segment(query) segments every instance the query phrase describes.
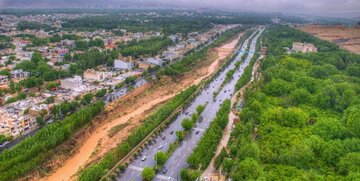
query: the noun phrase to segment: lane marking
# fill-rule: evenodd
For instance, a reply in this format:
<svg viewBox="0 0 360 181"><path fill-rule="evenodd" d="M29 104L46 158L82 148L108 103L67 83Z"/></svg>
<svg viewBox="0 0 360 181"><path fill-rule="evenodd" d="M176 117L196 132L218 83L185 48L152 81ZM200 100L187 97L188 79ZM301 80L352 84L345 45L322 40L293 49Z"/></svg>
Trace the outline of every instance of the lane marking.
<svg viewBox="0 0 360 181"><path fill-rule="evenodd" d="M142 172L143 168L131 165L129 166L128 167L128 168L136 171Z"/></svg>
<svg viewBox="0 0 360 181"><path fill-rule="evenodd" d="M194 128L194 130L196 130L204 132L205 130L201 128Z"/></svg>
<svg viewBox="0 0 360 181"><path fill-rule="evenodd" d="M159 175L154 176L157 178L161 180L171 181L175 181L175 179L169 176L161 175L157 174Z"/></svg>

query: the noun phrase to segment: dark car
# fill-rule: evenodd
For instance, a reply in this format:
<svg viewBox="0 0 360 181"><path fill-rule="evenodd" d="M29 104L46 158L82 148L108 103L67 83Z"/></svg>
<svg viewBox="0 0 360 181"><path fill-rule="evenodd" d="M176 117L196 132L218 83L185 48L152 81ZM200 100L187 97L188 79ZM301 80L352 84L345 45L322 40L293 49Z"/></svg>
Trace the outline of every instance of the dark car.
<svg viewBox="0 0 360 181"><path fill-rule="evenodd" d="M162 140L165 140L166 139L165 135L163 138L162 136Z"/></svg>
<svg viewBox="0 0 360 181"><path fill-rule="evenodd" d="M171 131L170 134L172 135L174 132L175 131Z"/></svg>
<svg viewBox="0 0 360 181"><path fill-rule="evenodd" d="M200 131L198 130L197 129L196 134L199 134Z"/></svg>
<svg viewBox="0 0 360 181"><path fill-rule="evenodd" d="M163 174L167 173L168 170L165 166L162 171Z"/></svg>

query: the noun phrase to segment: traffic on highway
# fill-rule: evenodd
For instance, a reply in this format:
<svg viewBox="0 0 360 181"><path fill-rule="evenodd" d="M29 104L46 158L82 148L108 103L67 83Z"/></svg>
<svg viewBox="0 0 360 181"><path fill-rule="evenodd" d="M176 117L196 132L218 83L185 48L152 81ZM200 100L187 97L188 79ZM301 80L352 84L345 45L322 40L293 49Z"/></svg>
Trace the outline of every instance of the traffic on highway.
<svg viewBox="0 0 360 181"><path fill-rule="evenodd" d="M248 65L255 52L256 44L257 40L264 29L260 27L248 38L244 42L241 48L237 53L237 55L229 65L219 73L217 77L197 95L197 96L167 128L155 139L151 145L147 146L140 154L127 168L124 173L119 176L116 180L125 181L142 181L141 172L145 167L152 167L156 165L156 161L154 159L155 154L159 151L163 151L166 152L170 144L176 141L177 138L174 132L183 130L181 123L183 119L191 117L191 113L196 111L196 107L200 105L207 105L201 114L199 119L194 127L192 132L183 140L173 154L169 157L162 170L157 173L154 180L180 180L179 174L182 168L186 168L187 164L186 161L188 157L196 147L204 132L215 117L223 101L231 98L235 90L235 84L241 76ZM226 74L229 70L234 69L236 62L241 61L241 58L250 45L250 49L248 55L245 60L236 71L230 81L221 88L221 84L225 81ZM213 95L215 92L221 89L214 99Z"/></svg>

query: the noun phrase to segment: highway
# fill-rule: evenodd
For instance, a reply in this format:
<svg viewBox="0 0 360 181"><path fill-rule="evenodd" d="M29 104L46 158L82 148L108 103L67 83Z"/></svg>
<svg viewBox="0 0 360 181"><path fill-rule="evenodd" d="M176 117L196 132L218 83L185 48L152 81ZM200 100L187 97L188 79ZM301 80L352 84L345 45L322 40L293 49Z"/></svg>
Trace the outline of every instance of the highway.
<svg viewBox="0 0 360 181"><path fill-rule="evenodd" d="M252 34L244 43L235 59L206 87L200 92L197 96L169 126L155 139L155 143L149 146L141 152L141 155L137 157L117 180L124 181L142 181L141 172L144 167L152 167L156 165L154 158L154 156L159 150L166 151L170 144L176 141L176 136L174 132L182 130L181 121L185 118L190 118L192 112L195 112L198 105L203 105L207 104L198 121L195 126L193 131L189 134L170 157L164 165L167 169L166 174L161 171L156 175L155 180L180 180L179 174L181 169L187 167L186 159L190 155L210 123L215 117L218 110L223 101L231 98L235 90L235 85L240 76L242 75L244 70L249 64L250 60L255 52L256 42L257 39L263 30L260 28ZM241 61L241 57L247 48L249 40L253 39L250 45L250 51L245 61L241 64L239 69L235 72L233 78L221 90L215 99L213 99L213 93L217 92L225 78L228 71L235 68L235 63ZM146 156L148 158L144 161L140 160L142 156ZM200 132L196 135L196 130ZM159 148L160 144L162 148Z"/></svg>

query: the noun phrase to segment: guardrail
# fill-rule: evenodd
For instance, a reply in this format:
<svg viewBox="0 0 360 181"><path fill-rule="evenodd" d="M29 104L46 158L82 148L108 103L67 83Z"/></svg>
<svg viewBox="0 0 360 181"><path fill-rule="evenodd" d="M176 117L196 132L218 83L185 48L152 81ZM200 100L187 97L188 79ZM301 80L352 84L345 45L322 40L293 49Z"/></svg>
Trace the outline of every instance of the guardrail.
<svg viewBox="0 0 360 181"><path fill-rule="evenodd" d="M195 92L179 106L175 109L173 113L172 113L159 125L151 132L135 147L125 156L112 167L100 180L106 180L109 176L119 165L123 165L130 161L134 154L138 152L148 141L168 123L172 120L174 116L181 111L182 111L183 107L193 99L195 98L198 93L216 77L220 71L224 69L228 64L232 59L233 61L234 55L239 51L234 51L234 53L226 57L226 62L221 66L211 75L199 83L199 86Z"/></svg>

